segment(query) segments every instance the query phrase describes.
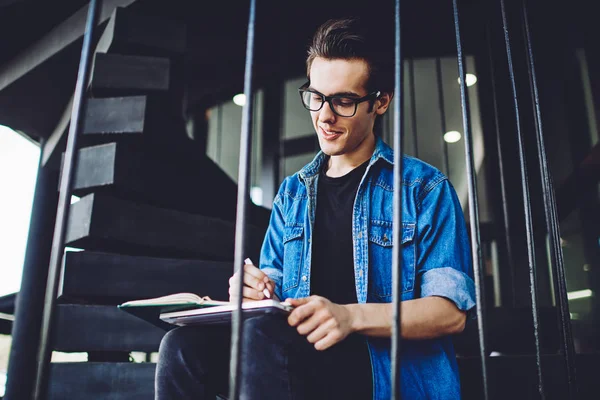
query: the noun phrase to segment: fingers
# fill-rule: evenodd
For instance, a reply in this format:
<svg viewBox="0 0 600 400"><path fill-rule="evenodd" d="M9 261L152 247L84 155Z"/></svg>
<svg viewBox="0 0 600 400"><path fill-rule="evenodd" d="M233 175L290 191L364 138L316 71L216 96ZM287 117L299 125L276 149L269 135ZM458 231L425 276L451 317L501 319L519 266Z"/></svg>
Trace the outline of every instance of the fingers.
<svg viewBox="0 0 600 400"><path fill-rule="evenodd" d="M332 330L324 337L320 340L316 342L314 346L316 350L322 351L327 349L334 345L343 339L342 334L341 336L340 331L336 330Z"/></svg>
<svg viewBox="0 0 600 400"><path fill-rule="evenodd" d="M263 290L265 287L265 283L263 280L259 279L252 275L245 272L244 277L244 285L251 287L257 290Z"/></svg>
<svg viewBox="0 0 600 400"><path fill-rule="evenodd" d="M316 350L324 350L334 345L344 339L350 332L347 315L345 315L343 307L332 303L328 300L319 296L310 296L309 298L297 299L287 299L285 300L296 308L288 316L288 322L290 326L295 326L300 335L306 336L308 342L313 343Z"/></svg>
<svg viewBox="0 0 600 400"><path fill-rule="evenodd" d="M296 299L287 298L285 301L295 307L298 307L311 301L311 297L302 298Z"/></svg>
<svg viewBox="0 0 600 400"><path fill-rule="evenodd" d="M288 300L292 306L296 307L290 314L288 318L288 322L290 326L296 326L306 319L312 316L316 310L319 305L316 301L303 301L299 302L292 299L288 299ZM295 304L303 304L298 306ZM296 299L299 300L305 300L303 299Z"/></svg>
<svg viewBox="0 0 600 400"><path fill-rule="evenodd" d="M265 287L262 292L264 293L266 298L273 299L275 299L275 285L273 281L269 279L265 285Z"/></svg>
<svg viewBox="0 0 600 400"><path fill-rule="evenodd" d="M305 336L316 330L320 326L325 325L326 322L329 316L328 314L321 311L316 311L308 318L307 318L298 325L297 328L298 333Z"/></svg>
<svg viewBox="0 0 600 400"><path fill-rule="evenodd" d="M269 297L271 297L275 290L275 284L269 279L267 275L254 265L250 264L245 264L243 271L244 271L243 280L245 297L255 300L260 300L266 298L263 291L267 288ZM239 275L236 272L229 280L230 296L237 296L238 290ZM246 287L252 289L247 291ZM249 296L245 296L247 292Z"/></svg>
<svg viewBox="0 0 600 400"><path fill-rule="evenodd" d="M261 281L265 283L269 281L269 279L267 275L261 270L254 265L252 264L245 264L244 267L245 276L251 276L255 278L259 281Z"/></svg>
<svg viewBox="0 0 600 400"><path fill-rule="evenodd" d="M253 300L262 300L266 297L263 292L247 286L244 286L242 290L243 290L243 298ZM234 301L237 297L239 292L239 288L236 282L236 284L231 285L229 289L230 301Z"/></svg>
<svg viewBox="0 0 600 400"><path fill-rule="evenodd" d="M270 294L274 293L275 289L275 285L273 281L269 279L270 280L266 283L266 287Z"/></svg>
<svg viewBox="0 0 600 400"><path fill-rule="evenodd" d="M332 331L333 331L337 324L334 319L330 319L317 327L307 336L307 340L311 343L316 343L324 338Z"/></svg>
<svg viewBox="0 0 600 400"><path fill-rule="evenodd" d="M245 274L244 277L244 286L247 286L253 288L257 290L261 290L265 288L265 284L254 277ZM239 280L239 276L236 272L229 280L229 286L231 287L235 285L238 285Z"/></svg>

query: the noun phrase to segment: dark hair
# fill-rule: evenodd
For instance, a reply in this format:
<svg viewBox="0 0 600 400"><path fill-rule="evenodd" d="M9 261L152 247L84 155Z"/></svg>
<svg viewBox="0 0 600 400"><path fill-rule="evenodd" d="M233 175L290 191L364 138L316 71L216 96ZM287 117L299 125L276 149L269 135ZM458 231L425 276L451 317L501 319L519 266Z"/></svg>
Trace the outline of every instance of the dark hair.
<svg viewBox="0 0 600 400"><path fill-rule="evenodd" d="M328 20L318 28L313 37L312 43L309 48L306 62L307 76L310 81L310 70L312 63L317 56L328 59L363 59L368 63L369 75L366 88L368 92L377 90L388 93L393 93L394 85L391 64L393 60L393 47L387 49L380 44L386 41L374 38L365 21L355 17Z"/></svg>

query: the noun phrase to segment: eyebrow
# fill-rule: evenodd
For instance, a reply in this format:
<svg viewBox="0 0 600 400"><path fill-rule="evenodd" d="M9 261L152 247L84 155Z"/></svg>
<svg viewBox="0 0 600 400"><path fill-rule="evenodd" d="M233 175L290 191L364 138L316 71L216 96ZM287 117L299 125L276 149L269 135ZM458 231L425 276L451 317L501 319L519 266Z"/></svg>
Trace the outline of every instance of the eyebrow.
<svg viewBox="0 0 600 400"><path fill-rule="evenodd" d="M363 97L363 96L354 92L346 91L348 92L337 92L330 95L327 97L334 96L341 96L360 97L358 98ZM316 92L320 94L323 94L311 86L309 86L308 89Z"/></svg>

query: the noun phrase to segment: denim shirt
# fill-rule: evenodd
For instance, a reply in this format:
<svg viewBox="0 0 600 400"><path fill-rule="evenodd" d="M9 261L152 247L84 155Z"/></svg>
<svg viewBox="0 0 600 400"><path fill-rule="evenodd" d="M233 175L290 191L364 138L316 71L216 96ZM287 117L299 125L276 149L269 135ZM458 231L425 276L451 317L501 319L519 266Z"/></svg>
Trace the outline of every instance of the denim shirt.
<svg viewBox="0 0 600 400"><path fill-rule="evenodd" d="M463 213L455 191L446 177L435 168L415 158L403 156L402 222L402 301L429 296L441 296L454 302L460 310L469 311L476 305L469 243ZM314 160L297 173L285 179L274 200L270 222L261 251L260 267L276 284L276 294L280 299L310 296L312 243L319 172L326 157L321 151ZM358 303L388 303L392 301L393 186L393 150L377 137L375 150L358 188L354 204L352 227L355 284ZM426 340L402 340L400 365L402 397L408 399L460 399L460 387L456 358L450 336ZM373 398L377 400L391 398L391 339L367 337L373 376Z"/></svg>

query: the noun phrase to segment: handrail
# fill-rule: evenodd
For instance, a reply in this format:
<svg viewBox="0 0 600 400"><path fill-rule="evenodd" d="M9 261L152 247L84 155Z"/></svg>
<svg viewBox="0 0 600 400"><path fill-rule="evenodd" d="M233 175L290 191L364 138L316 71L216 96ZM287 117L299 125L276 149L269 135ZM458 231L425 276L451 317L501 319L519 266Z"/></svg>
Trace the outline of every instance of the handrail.
<svg viewBox="0 0 600 400"><path fill-rule="evenodd" d="M522 0L523 33L526 39L528 71L531 91L534 107L534 113L536 140L540 170L542 179L542 190L546 225L550 236L551 262L555 273L553 273L555 289L558 297L560 326L561 339L565 360L565 366L569 388L569 399L577 399L577 389L575 365L575 352L571 328L569 307L567 294L565 269L564 269L562 249L560 245L559 220L556 205L556 198L551 178L548 171L548 165L545 148L541 116L540 103L533 53L531 36L529 26L526 2Z"/></svg>
<svg viewBox="0 0 600 400"><path fill-rule="evenodd" d="M50 260L38 354L34 395L34 399L39 400L45 399L47 395L48 377L52 350L51 346L53 319L56 306L56 300L61 271L61 262L63 257L73 183L74 176L77 163L77 140L83 129L84 117L87 104L86 93L92 66L92 39L97 26L102 2L101 0L90 0L83 44L71 117L71 121L64 160L63 171L60 181L60 190Z"/></svg>
<svg viewBox="0 0 600 400"><path fill-rule="evenodd" d="M238 281L237 306L232 315L231 346L229 386L229 400L237 400L240 395L241 366L240 359L242 350L243 336L242 305L244 284L243 279L243 261L245 257L246 245L246 213L249 188L252 132L253 100L253 88L252 81L256 17L256 0L250 0L249 18L247 36L244 84L244 92L246 99L243 109L241 130L238 178L237 209L235 234L234 273L238 273Z"/></svg>
<svg viewBox="0 0 600 400"><path fill-rule="evenodd" d="M401 399L401 370L400 366L402 345L401 330L402 262L402 200L403 148L402 144L403 134L403 106L404 96L402 91L403 65L403 50L401 40L401 13L400 0L395 0L395 83L394 90L397 98L394 104L394 123L393 146L394 150L393 187L393 244L392 251L393 311L393 318L391 350L391 369L392 399L397 400Z"/></svg>
<svg viewBox="0 0 600 400"><path fill-rule="evenodd" d="M461 98L462 117L463 123L465 148L466 166L468 181L469 214L470 218L472 255L475 283L476 306L480 352L482 371L482 379L485 399L489 399L489 392L487 372L487 357L485 327L485 298L483 285L484 279L482 264L482 254L480 238L479 216L478 205L477 188L475 176L474 157L471 130L470 109L466 83L465 59L460 28L459 13L457 0L453 0L453 11L457 50L458 68L460 79L459 83Z"/></svg>

